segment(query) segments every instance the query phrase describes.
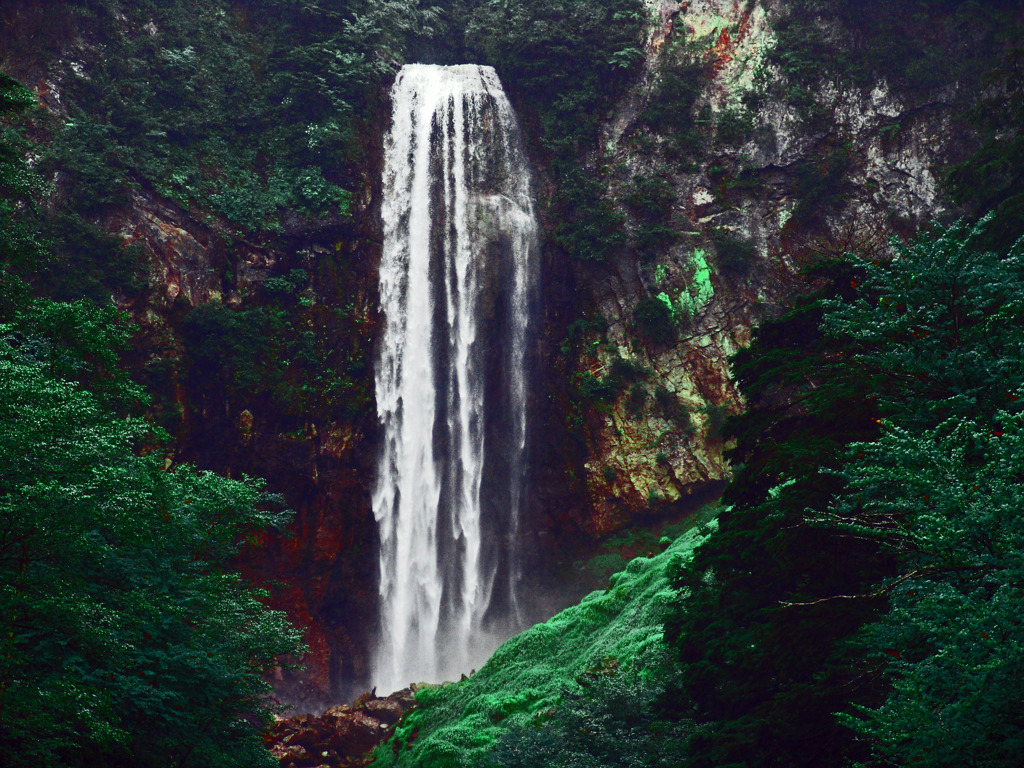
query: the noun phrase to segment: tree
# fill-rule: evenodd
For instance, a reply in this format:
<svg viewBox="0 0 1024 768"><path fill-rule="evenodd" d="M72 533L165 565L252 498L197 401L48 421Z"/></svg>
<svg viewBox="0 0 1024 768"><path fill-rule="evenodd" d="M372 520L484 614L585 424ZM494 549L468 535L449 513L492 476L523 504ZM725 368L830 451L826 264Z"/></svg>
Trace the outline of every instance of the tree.
<svg viewBox="0 0 1024 768"><path fill-rule="evenodd" d="M1024 516L1024 422L1023 414L1000 412L998 433L987 425L958 418L916 433L890 425L876 443L854 446L860 457L844 470L849 491L830 509L828 519L851 536L879 539L900 553L900 573L883 583L892 605L885 616L862 630L854 645L893 686L883 704L859 708L841 720L872 741L877 764L953 768L957 766L1015 767L1024 748L1024 704L1020 696L1020 680L1024 670L1024 625L1019 614L1024 592Z"/></svg>
<svg viewBox="0 0 1024 768"><path fill-rule="evenodd" d="M682 662L680 677L664 703L681 717L693 717L699 728L690 743L692 766L813 766L835 763L855 749L855 736L836 722L832 714L852 699L871 702L872 686L856 677L852 655L840 644L874 615L883 601L832 601L831 595L867 592L888 566L873 543L853 543L832 530L807 524L808 509L826 504L842 487L842 479L820 470L841 468L849 441L872 439L876 433L877 402L871 398L861 371L849 365L849 339L826 336L820 327L827 298L852 299L861 276L849 261L826 263L809 274L810 289L788 312L759 326L751 346L734 357L733 371L749 404L745 413L728 421L725 430L738 441L730 456L736 474L724 494L718 529L675 576L680 595L666 621L666 636Z"/></svg>
<svg viewBox="0 0 1024 768"><path fill-rule="evenodd" d="M1019 438L1024 370L1020 326L1024 303L1024 244L1003 255L977 249L983 226L958 225L930 230L909 243L892 243L895 259L853 259L847 267L831 265L830 297L807 303L759 329L753 345L735 359L738 379L752 407L732 424L739 463L717 531L678 578L684 594L665 628L683 663L681 688L696 704L696 722L706 727L691 741L694 765L816 765L875 759L881 764L1010 765L1018 758L1021 711L1014 682L1024 664L1018 619L1009 607L1019 596ZM852 706L861 716L832 716Z"/></svg>
<svg viewBox="0 0 1024 768"><path fill-rule="evenodd" d="M144 420L115 418L103 409L95 396L50 373L48 363L33 354L38 347L8 325L0 328L0 495L0 643L0 742L4 764L177 766L272 764L259 739L258 724L269 716L268 686L260 677L278 654L297 652L301 642L282 614L268 609L258 600L262 596L227 566L245 534L288 519L253 480L233 481L184 466L165 471L160 454L139 455L132 449L153 437Z"/></svg>
<svg viewBox="0 0 1024 768"><path fill-rule="evenodd" d="M1024 362L1020 329L1024 308L1024 240L1004 255L977 249L983 227L959 224L896 249L900 257L887 264L864 264L867 299L833 307L825 326L849 335L858 349L852 361L870 371L888 371L889 386L878 395L888 416L878 441L853 445L847 465L840 471L846 488L820 515L821 522L851 537L874 542L897 558L898 570L875 589L889 597L890 611L862 631L854 644L893 685L885 701L842 720L872 740L878 764L938 766L1009 766L1018 764L1023 743L1024 709L1018 692L1024 666L1024 629L1018 612L1024 586L1022 503Z"/></svg>
<svg viewBox="0 0 1024 768"><path fill-rule="evenodd" d="M863 372L883 411L899 424L912 428L936 425L951 418L992 417L1024 378L1024 337L1019 330L1024 314L1024 251L1020 244L1005 255L976 248L991 218L987 217L975 226L960 223L923 233L909 243L892 242L895 258L883 261L863 259L858 262L863 274L855 300L826 302L824 328L829 334L850 339L851 363Z"/></svg>
<svg viewBox="0 0 1024 768"><path fill-rule="evenodd" d="M1003 251L1012 245L1024 213L1024 131L1020 130L1024 121L1024 48L1018 44L1003 55L998 65L982 79L983 95L968 115L971 126L978 131L978 142L974 152L951 168L947 179L953 196L958 202L969 205L976 212L991 211L996 221L983 235L987 247Z"/></svg>
<svg viewBox="0 0 1024 768"><path fill-rule="evenodd" d="M26 166L19 153L23 141L18 132L9 127L6 123L36 104L32 94L11 77L0 71L0 318L10 313L15 305L25 298L27 289L21 277L34 268L45 252L46 245L40 236L38 227L37 204L44 186L40 177Z"/></svg>

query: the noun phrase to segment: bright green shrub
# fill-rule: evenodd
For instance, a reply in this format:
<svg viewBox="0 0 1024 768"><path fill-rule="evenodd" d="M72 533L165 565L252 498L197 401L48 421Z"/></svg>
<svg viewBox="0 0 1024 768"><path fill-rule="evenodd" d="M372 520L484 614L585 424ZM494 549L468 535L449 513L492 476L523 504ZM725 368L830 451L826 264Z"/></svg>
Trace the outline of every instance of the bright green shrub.
<svg viewBox="0 0 1024 768"><path fill-rule="evenodd" d="M665 680L673 673L665 660L660 658L643 667L622 669L614 659L608 658L599 666L578 678L579 690L565 689L558 708L540 714L528 722L513 727L502 738L494 752L484 764L496 768L547 768L553 766L588 768L592 766L634 766L638 768L676 768L685 758L685 740L690 730L687 724L661 722L657 715L657 700L663 694Z"/></svg>

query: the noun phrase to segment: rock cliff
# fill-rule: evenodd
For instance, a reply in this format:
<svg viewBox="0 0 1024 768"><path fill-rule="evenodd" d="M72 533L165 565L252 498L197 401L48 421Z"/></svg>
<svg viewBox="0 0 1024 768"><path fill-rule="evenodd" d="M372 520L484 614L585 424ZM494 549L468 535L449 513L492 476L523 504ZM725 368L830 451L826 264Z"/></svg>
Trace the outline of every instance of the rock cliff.
<svg viewBox="0 0 1024 768"><path fill-rule="evenodd" d="M541 484L541 515L553 541L566 542L565 530L581 531L596 541L619 529L679 516L713 494L730 475L719 430L725 417L743 407L729 374L729 356L748 342L753 328L805 285L799 271L812 259L882 249L889 237L909 234L931 219L947 214L940 196L942 168L963 151L955 83L910 93L880 78L867 87L835 79L795 98L791 78L771 56L777 45L773 24L793 12L788 3L723 0L649 1L651 21L639 76L603 124L600 147L589 159L589 171L602 180L606 196L623 213L629 233L627 243L603 263L573 262L568 280L548 279L548 309L566 304L565 283L583 295L584 319L552 317L547 344L560 380L548 393L561 391L548 424L569 434L537 464L561 470ZM554 255L547 266L557 276L565 269ZM573 497L554 500L565 487L574 489ZM689 81L681 96L677 80Z"/></svg>

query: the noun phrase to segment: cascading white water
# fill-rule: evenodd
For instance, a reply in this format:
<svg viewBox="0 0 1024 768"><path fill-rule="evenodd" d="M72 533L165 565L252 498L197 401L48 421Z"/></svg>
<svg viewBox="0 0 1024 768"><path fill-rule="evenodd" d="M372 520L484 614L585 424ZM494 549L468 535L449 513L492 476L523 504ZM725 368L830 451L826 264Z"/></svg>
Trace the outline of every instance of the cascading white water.
<svg viewBox="0 0 1024 768"><path fill-rule="evenodd" d="M537 234L530 178L515 115L492 68L473 65L448 66L408 65L400 71L392 90L393 118L385 149L383 218L384 236L379 293L385 322L376 376L376 399L384 437L372 505L379 529L381 625L373 666L373 682L381 694L415 682L453 679L480 663L515 626L519 555L517 548L526 441L527 339L537 272Z"/></svg>

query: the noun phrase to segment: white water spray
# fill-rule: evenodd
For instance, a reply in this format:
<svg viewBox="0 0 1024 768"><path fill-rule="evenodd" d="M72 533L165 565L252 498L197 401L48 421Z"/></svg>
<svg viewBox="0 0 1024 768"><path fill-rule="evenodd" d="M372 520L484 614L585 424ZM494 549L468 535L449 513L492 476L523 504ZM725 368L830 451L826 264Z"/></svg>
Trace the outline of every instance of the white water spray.
<svg viewBox="0 0 1024 768"><path fill-rule="evenodd" d="M526 440L527 340L537 269L537 233L529 172L515 115L492 68L472 65L449 66L411 65L402 68L392 89L393 121L385 146L383 219L384 239L379 292L385 323L376 376L376 400L384 437L372 507L379 527L381 627L373 665L373 683L382 694L415 682L453 679L479 665L516 625L519 556L517 550Z"/></svg>

